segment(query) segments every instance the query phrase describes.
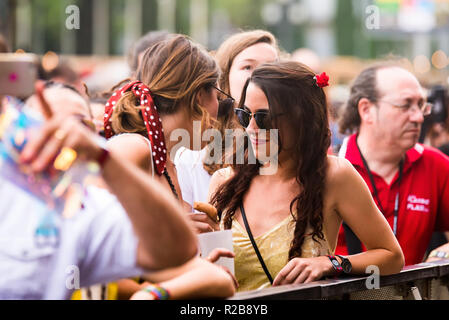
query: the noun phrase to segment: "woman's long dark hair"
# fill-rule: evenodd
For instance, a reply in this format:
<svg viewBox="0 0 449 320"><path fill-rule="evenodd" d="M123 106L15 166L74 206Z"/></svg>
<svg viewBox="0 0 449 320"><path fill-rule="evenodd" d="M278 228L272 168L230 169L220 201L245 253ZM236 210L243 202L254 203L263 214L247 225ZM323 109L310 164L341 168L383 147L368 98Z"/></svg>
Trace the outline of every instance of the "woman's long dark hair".
<svg viewBox="0 0 449 320"><path fill-rule="evenodd" d="M244 105L248 84L252 83L262 90L267 98L271 115L282 115L272 118L272 127L279 129L279 154L284 147L282 140L284 133L295 143L293 147L285 150L297 164L296 179L301 191L290 203L290 210L292 215L295 205L297 210L294 235L289 252L289 259L302 256L302 247L305 237L311 235L314 241L323 240L323 199L327 167L327 151L330 145L330 133L328 121L328 110L324 90L316 85L315 74L305 65L295 62L278 62L260 66L253 73L243 91L240 105ZM226 229L230 229L232 225L232 219L243 200L243 196L248 190L252 179L259 174L261 163L253 164L233 165L235 173L232 178L222 185L212 197L211 202L221 214L225 212L224 223ZM309 226L312 230L312 234L305 234Z"/></svg>

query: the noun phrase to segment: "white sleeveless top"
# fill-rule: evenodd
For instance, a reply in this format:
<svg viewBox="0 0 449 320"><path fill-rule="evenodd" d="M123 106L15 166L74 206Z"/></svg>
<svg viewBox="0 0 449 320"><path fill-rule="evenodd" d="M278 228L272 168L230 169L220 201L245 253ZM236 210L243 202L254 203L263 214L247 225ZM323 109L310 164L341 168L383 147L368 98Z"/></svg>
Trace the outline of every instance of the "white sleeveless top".
<svg viewBox="0 0 449 320"><path fill-rule="evenodd" d="M174 162L176 169L178 180L181 190L183 200L188 203L193 208L194 202L207 202L209 187L211 176L203 167L203 159L206 153L206 148L199 151L195 151L182 147L177 151Z"/></svg>

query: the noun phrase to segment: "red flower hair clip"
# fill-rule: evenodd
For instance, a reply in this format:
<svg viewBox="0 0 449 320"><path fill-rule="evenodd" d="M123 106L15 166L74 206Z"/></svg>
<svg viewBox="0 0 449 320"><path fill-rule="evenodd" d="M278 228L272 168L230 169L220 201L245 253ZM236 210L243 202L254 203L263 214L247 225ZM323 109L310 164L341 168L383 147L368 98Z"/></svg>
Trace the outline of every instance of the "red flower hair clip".
<svg viewBox="0 0 449 320"><path fill-rule="evenodd" d="M314 78L318 87L323 88L329 86L329 78L324 71L321 75L316 75Z"/></svg>

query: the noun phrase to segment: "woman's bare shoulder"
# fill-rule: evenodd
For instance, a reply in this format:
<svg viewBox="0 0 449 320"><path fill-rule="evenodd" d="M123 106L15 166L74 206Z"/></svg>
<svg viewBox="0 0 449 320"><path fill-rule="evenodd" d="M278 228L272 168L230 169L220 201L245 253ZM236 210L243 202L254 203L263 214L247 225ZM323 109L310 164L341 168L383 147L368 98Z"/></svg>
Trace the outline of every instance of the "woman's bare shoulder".
<svg viewBox="0 0 449 320"><path fill-rule="evenodd" d="M329 196L336 201L340 203L344 199L363 198L367 195L370 196L369 189L361 175L357 171L349 161L343 158L338 158L334 156L328 156L328 173L326 179L326 189Z"/></svg>
<svg viewBox="0 0 449 320"><path fill-rule="evenodd" d="M137 165L141 166L148 166L145 164L149 163L148 159L150 158L151 154L149 143L144 137L138 134L123 134L114 137L107 141L107 145L110 151L114 152L120 156L130 160Z"/></svg>
<svg viewBox="0 0 449 320"><path fill-rule="evenodd" d="M146 139L141 135L136 133L125 133L123 134L119 134L114 136L108 140L108 144L113 144L115 145L120 144L124 145L128 143L137 144L144 144L148 145L148 143Z"/></svg>
<svg viewBox="0 0 449 320"><path fill-rule="evenodd" d="M337 183L341 183L355 174L356 172L351 163L346 159L335 156L329 155L327 157L328 161L327 176L327 182L331 184Z"/></svg>

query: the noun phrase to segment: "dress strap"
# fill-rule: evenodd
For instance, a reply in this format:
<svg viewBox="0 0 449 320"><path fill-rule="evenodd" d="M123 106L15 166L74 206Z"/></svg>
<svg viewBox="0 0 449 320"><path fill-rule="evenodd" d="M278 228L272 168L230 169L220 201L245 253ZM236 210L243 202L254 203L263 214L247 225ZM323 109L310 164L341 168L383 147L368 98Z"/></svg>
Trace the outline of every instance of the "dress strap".
<svg viewBox="0 0 449 320"><path fill-rule="evenodd" d="M240 208L242 216L245 226L246 230L251 241L252 245L261 264L263 269L269 280L272 285L273 283L273 279L261 255L257 245L254 239L250 228L247 220L244 208L242 203L240 206Z"/></svg>

